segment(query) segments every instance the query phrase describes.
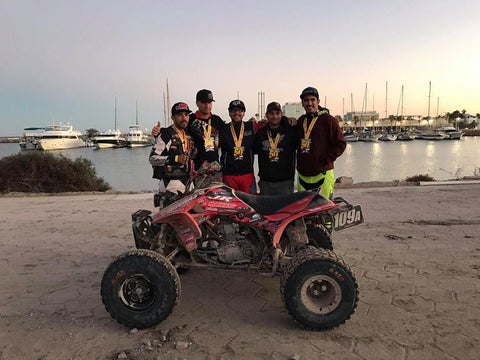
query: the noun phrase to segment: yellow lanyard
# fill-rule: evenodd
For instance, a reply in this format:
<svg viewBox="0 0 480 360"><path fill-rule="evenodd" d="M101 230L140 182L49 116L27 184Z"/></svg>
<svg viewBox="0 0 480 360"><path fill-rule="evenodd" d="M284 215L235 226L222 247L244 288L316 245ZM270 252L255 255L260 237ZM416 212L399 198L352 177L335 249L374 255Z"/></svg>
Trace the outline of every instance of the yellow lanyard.
<svg viewBox="0 0 480 360"><path fill-rule="evenodd" d="M269 130L267 130L267 134L271 149L277 149L280 138L280 133L277 133L275 140L272 139L271 134Z"/></svg>
<svg viewBox="0 0 480 360"><path fill-rule="evenodd" d="M242 120L242 122L240 130L240 133L238 137L237 138L233 124L233 120L230 124L230 128L235 145L237 148L241 147L243 139L244 133L244 124Z"/></svg>
<svg viewBox="0 0 480 360"><path fill-rule="evenodd" d="M212 130L211 121L211 117L208 121L208 126L204 126L206 125L202 123L204 134L204 138L207 139L211 137Z"/></svg>
<svg viewBox="0 0 480 360"><path fill-rule="evenodd" d="M181 140L183 152L184 154L188 155L189 145L188 139L186 137L185 130L184 132L183 128L181 132L175 125L173 125L174 130L176 131Z"/></svg>
<svg viewBox="0 0 480 360"><path fill-rule="evenodd" d="M309 140L311 132L319 116L318 114L311 122L309 126L307 131L307 118L304 119L303 125L304 133L304 138Z"/></svg>

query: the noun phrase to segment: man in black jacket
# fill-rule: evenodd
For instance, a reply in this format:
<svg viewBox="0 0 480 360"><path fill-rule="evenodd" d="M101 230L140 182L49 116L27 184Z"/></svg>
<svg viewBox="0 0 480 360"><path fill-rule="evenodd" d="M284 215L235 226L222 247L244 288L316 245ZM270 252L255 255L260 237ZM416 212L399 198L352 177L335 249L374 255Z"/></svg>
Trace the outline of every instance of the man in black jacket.
<svg viewBox="0 0 480 360"><path fill-rule="evenodd" d="M173 125L161 130L152 149L149 160L153 168L153 177L162 180L167 191L185 193L185 188L182 192L181 186L178 181L185 185L190 175L190 159L194 157L195 153L192 138L186 129L189 119L190 109L186 103L180 102L173 105L171 112ZM175 185L175 189L169 190L173 185Z"/></svg>
<svg viewBox="0 0 480 360"><path fill-rule="evenodd" d="M268 104L266 109L267 125L258 131L255 138L255 151L258 155L259 173L260 180L259 185L261 195L276 195L293 193L295 170L295 160L297 140L297 131L296 127L290 125L288 119L282 115L282 110L279 102L273 102Z"/></svg>

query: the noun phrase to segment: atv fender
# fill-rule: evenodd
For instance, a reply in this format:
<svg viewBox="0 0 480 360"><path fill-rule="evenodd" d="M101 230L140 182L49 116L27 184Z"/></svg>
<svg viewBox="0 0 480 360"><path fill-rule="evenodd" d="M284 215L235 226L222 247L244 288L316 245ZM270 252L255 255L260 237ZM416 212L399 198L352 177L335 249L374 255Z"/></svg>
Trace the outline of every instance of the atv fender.
<svg viewBox="0 0 480 360"><path fill-rule="evenodd" d="M304 211L300 213L293 216L289 217L282 222L279 226L274 234L273 239L273 247L278 248L280 241L281 238L287 226L292 222L302 217L303 217L319 212L317 208L313 208L315 209L307 209ZM340 206L332 203L321 206L323 212L324 211Z"/></svg>
<svg viewBox="0 0 480 360"><path fill-rule="evenodd" d="M169 224L175 231L179 239L182 243L187 251L190 252L197 248L196 240L202 236L202 232L195 221L191 215L187 213L173 213L164 217L156 217L153 222L155 224Z"/></svg>

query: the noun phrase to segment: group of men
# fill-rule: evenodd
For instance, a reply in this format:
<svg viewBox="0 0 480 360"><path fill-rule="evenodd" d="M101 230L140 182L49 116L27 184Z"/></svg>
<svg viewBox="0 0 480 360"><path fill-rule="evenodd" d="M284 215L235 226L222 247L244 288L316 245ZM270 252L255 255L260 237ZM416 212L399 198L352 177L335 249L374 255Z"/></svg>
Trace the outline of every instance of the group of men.
<svg viewBox="0 0 480 360"><path fill-rule="evenodd" d="M228 109L231 121L228 125L217 115L212 114L213 96L211 90L203 89L197 92L196 99L197 111L193 114L187 104L182 102L174 104L171 110L173 125L162 129L159 124L152 129L152 134L157 138L150 155L150 161L154 170L154 178L161 179L168 191L168 184L174 179L185 183L190 174L192 162L197 169L206 163L219 161L222 166L223 182L233 189L253 194L257 193L254 171L254 154L258 154L259 184L261 195L274 195L294 193L295 163L298 174L297 186L299 191L316 189L328 199L332 194L335 180L333 171L335 159L345 151L346 143L337 121L328 111L320 106L318 91L312 87L306 87L300 95L305 113L297 121L284 117L279 102L268 103L266 111L266 124L243 120L246 109L242 100L231 100Z"/></svg>

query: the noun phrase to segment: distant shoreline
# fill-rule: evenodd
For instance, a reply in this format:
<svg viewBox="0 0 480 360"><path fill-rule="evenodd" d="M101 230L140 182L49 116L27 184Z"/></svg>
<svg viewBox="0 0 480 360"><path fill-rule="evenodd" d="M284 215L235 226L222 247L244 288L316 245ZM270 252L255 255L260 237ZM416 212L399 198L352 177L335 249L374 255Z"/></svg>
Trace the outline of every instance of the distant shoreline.
<svg viewBox="0 0 480 360"><path fill-rule="evenodd" d="M81 192L42 193L30 193L18 192L0 193L0 198L13 197L39 197L62 196L100 195L117 195L140 194L154 194L156 191L148 190L140 190L138 191L134 190L128 191L112 190L108 190L104 192L89 191ZM416 186L424 186L425 182L390 181L389 181L372 181L368 182L362 182L350 184L335 184L335 189L348 189L371 188L405 187ZM460 185L477 185L480 180L480 176L470 176L468 177L464 177L460 179L442 180L428 182L429 185L436 185L438 182L438 186L451 185L456 185L456 181Z"/></svg>
<svg viewBox="0 0 480 360"><path fill-rule="evenodd" d="M20 141L20 137L0 137L0 143L19 143Z"/></svg>

